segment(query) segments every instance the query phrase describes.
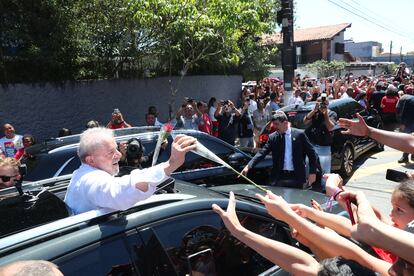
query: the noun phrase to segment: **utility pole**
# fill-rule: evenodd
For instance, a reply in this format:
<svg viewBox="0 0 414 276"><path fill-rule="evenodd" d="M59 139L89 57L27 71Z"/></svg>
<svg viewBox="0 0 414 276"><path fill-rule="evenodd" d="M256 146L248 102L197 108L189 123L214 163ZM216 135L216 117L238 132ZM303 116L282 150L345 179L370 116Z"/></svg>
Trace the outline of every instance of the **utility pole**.
<svg viewBox="0 0 414 276"><path fill-rule="evenodd" d="M286 104L292 93L292 83L294 76L294 71L297 67L296 60L296 51L294 43L293 15L293 0L281 0L281 9L277 15L277 22L281 25L282 29L283 42L282 49L282 64L284 84L285 93L284 94L284 102Z"/></svg>
<svg viewBox="0 0 414 276"><path fill-rule="evenodd" d="M391 62L392 50L392 40L390 43L390 47L389 58L389 62Z"/></svg>

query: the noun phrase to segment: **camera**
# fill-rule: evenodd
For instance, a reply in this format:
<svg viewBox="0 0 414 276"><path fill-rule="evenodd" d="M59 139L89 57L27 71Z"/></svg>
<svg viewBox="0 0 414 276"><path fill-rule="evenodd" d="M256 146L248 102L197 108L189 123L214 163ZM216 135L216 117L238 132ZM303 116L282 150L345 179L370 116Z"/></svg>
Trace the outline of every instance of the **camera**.
<svg viewBox="0 0 414 276"><path fill-rule="evenodd" d="M190 103L194 102L194 99L190 97L187 97L185 98L186 102Z"/></svg>
<svg viewBox="0 0 414 276"><path fill-rule="evenodd" d="M224 101L223 99L221 102L221 105L228 105L229 103L229 101L227 100Z"/></svg>
<svg viewBox="0 0 414 276"><path fill-rule="evenodd" d="M327 108L327 104L326 99L327 101L327 97L326 93L322 93L321 95L321 99L320 108L322 109Z"/></svg>
<svg viewBox="0 0 414 276"><path fill-rule="evenodd" d="M127 159L138 159L142 157L144 150L144 149L140 140L136 138L131 138L127 143L127 153L126 155Z"/></svg>

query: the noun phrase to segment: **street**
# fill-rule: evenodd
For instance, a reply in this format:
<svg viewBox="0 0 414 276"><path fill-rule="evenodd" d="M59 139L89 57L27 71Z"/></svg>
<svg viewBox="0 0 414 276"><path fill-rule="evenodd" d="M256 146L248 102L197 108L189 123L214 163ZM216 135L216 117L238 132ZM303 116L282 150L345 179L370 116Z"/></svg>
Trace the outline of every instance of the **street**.
<svg viewBox="0 0 414 276"><path fill-rule="evenodd" d="M399 184L385 179L387 169L392 169L400 171L408 171L414 169L414 163L400 164L396 161L401 157L402 153L386 146L384 151L376 153L372 151L369 151L358 159L355 165L356 169L353 175L346 183L346 189L362 191L366 194L371 203L385 214L389 215L391 211L391 197L393 188Z"/></svg>

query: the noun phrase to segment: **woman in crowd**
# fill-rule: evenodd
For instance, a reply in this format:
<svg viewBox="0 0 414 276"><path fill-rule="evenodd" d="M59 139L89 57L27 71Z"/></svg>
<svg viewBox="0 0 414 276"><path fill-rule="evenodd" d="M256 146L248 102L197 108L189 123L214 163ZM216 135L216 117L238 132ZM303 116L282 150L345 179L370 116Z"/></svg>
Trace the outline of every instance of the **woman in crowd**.
<svg viewBox="0 0 414 276"><path fill-rule="evenodd" d="M213 136L218 137L218 122L214 115L217 108L217 101L215 97L211 97L208 103L208 113L210 118L212 122L212 129L211 131Z"/></svg>
<svg viewBox="0 0 414 276"><path fill-rule="evenodd" d="M264 100L258 100L257 104L258 103L257 107L258 107L253 113L254 134L256 146L258 149L260 146L260 135L263 130L266 126L269 121L270 121L271 117L267 109L265 109L265 105Z"/></svg>

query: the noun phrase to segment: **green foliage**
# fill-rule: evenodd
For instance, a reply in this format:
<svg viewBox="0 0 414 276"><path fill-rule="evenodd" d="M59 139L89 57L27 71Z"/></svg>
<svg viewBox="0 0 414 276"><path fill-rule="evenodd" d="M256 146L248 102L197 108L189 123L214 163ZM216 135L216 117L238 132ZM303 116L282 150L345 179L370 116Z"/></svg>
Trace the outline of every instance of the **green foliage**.
<svg viewBox="0 0 414 276"><path fill-rule="evenodd" d="M144 77L167 75L242 73L248 77L262 77L266 74L269 57L274 50L261 44L259 38L264 33L272 32L275 28L276 10L279 6L279 0L108 0L1 0L0 5L0 83L19 82L56 81L86 79Z"/></svg>
<svg viewBox="0 0 414 276"><path fill-rule="evenodd" d="M253 60L257 62L262 61L266 58L267 49L259 43L258 37L265 32L270 32L274 27L275 17L275 10L278 6L277 1L267 0L254 1L218 0L203 1L189 0L147 0L145 1L136 1L134 6L136 22L145 30L152 34L155 42L153 53L157 53L159 63L155 69L160 74L175 74L184 75L188 73L203 72L207 67L211 73L222 73L229 70L234 71L236 67L243 73L245 65L254 66ZM258 68L252 67L253 70L263 71L263 62Z"/></svg>
<svg viewBox="0 0 414 276"><path fill-rule="evenodd" d="M318 60L313 63L309 64L306 65L306 69L313 71L317 73L318 77L326 77L331 76L337 74L345 68L346 63L347 62L334 60L335 61Z"/></svg>
<svg viewBox="0 0 414 276"><path fill-rule="evenodd" d="M58 0L35 0L31 1L17 0L2 0L0 3L0 48L0 83L15 82L29 82L34 81L72 79L74 74L78 70L77 57L79 49L75 39L76 35L76 30L72 20L74 16L73 6L70 1Z"/></svg>

